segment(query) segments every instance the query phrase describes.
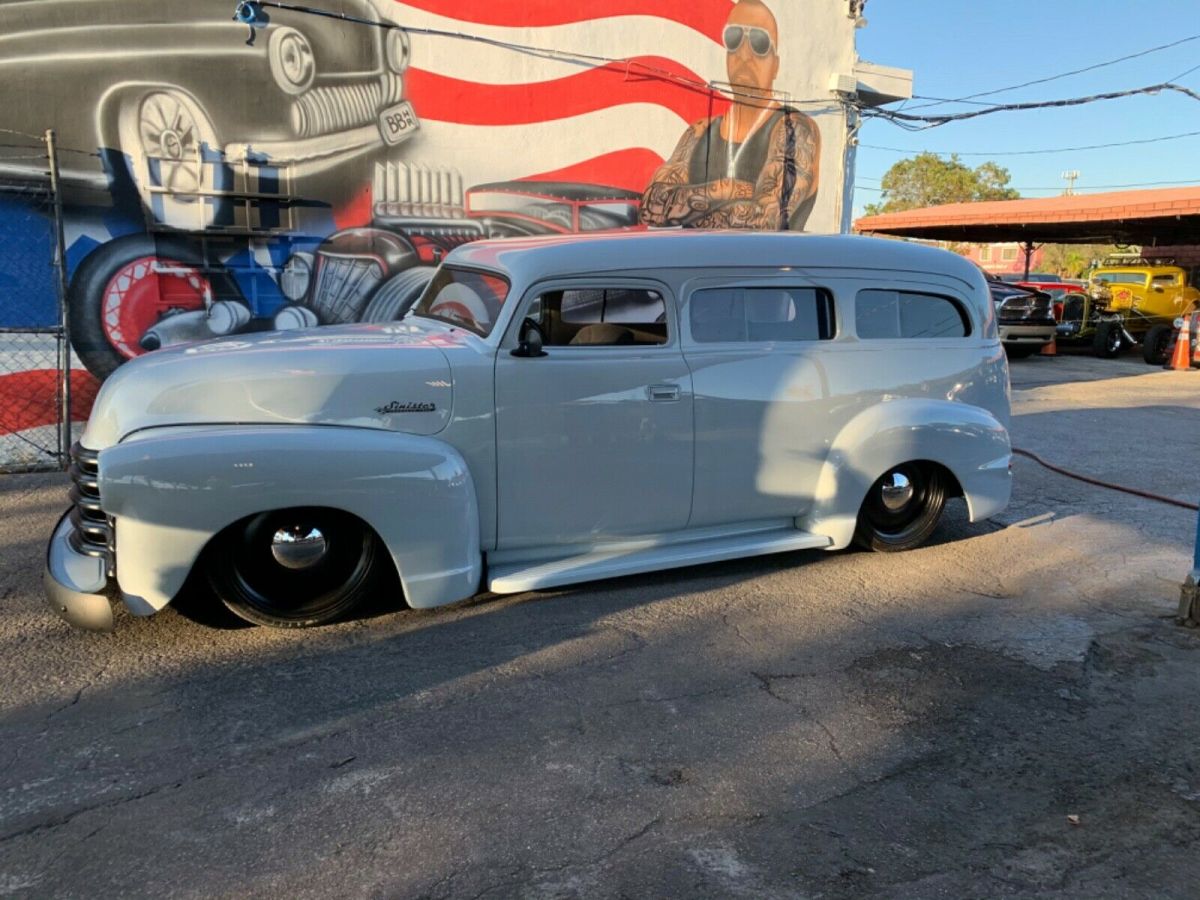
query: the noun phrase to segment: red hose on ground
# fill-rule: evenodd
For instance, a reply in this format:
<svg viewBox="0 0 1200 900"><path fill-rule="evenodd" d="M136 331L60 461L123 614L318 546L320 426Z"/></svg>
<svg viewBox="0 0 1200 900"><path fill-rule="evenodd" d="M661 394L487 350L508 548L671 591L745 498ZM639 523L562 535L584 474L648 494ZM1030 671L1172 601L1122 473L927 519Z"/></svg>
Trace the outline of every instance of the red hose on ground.
<svg viewBox="0 0 1200 900"><path fill-rule="evenodd" d="M1030 451L1019 448L1013 447L1012 454L1023 456L1054 472L1082 482L1160 502L1193 511L1200 511L1200 505L1129 487L1103 481L1073 472L1050 463Z"/></svg>

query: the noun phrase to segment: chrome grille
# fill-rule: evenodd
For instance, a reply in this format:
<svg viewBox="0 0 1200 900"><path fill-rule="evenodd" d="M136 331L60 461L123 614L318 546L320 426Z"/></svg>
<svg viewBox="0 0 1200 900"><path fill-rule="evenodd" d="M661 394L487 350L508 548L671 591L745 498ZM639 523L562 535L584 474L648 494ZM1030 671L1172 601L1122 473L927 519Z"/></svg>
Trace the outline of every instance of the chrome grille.
<svg viewBox="0 0 1200 900"><path fill-rule="evenodd" d="M72 548L81 553L106 560L108 571L112 571L114 556L114 531L111 519L103 512L99 486L98 452L86 449L76 442L71 449L71 463L68 470L72 483L69 494L72 505L68 518L74 527L70 540Z"/></svg>
<svg viewBox="0 0 1200 900"><path fill-rule="evenodd" d="M318 252L315 282L312 292L311 305L323 324L358 322L371 294L382 279L383 274L380 264L373 259L354 256L344 257Z"/></svg>
<svg viewBox="0 0 1200 900"><path fill-rule="evenodd" d="M399 102L403 96L403 79L394 73L387 73L375 81L315 87L298 97L292 108L292 123L299 138L305 138L339 132L374 123L379 112L385 107Z"/></svg>
<svg viewBox="0 0 1200 900"><path fill-rule="evenodd" d="M1063 300L1062 321L1066 322L1075 321L1082 321L1084 313L1084 301L1083 297L1077 294L1072 294Z"/></svg>

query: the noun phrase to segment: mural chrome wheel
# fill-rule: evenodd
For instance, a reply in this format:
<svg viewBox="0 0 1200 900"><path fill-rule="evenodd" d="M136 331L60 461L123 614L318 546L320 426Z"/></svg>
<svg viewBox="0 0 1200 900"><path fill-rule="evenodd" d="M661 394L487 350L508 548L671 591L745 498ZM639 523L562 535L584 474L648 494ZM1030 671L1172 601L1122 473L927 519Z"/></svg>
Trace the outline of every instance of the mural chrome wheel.
<svg viewBox="0 0 1200 900"><path fill-rule="evenodd" d="M146 330L170 314L203 308L205 292L210 289L214 300L242 298L232 278L208 264L201 253L187 241L169 237L137 234L120 237L94 250L79 266L72 279L67 298L72 346L88 370L101 380L124 362L144 352L139 342ZM179 271L166 274L155 269L166 266Z"/></svg>
<svg viewBox="0 0 1200 900"><path fill-rule="evenodd" d="M123 101L119 112L118 131L122 151L129 160L132 175L142 201L152 217L163 224L182 229L201 230L214 223L217 200L204 194L214 188L213 175L220 163L217 135L208 115L192 98L177 89L165 88L140 95L129 95Z"/></svg>
<svg viewBox="0 0 1200 900"><path fill-rule="evenodd" d="M261 625L296 628L326 624L344 616L363 601L378 582L380 554L378 540L371 529L349 513L323 508L296 508L263 513L234 524L212 540L204 564L210 585L228 609L245 620Z"/></svg>
<svg viewBox="0 0 1200 900"><path fill-rule="evenodd" d="M906 463L892 469L879 478L871 487L861 507L854 539L856 544L866 549L884 552L894 552L915 548L927 539L938 523L946 501L946 485L942 473L935 466L919 463Z"/></svg>

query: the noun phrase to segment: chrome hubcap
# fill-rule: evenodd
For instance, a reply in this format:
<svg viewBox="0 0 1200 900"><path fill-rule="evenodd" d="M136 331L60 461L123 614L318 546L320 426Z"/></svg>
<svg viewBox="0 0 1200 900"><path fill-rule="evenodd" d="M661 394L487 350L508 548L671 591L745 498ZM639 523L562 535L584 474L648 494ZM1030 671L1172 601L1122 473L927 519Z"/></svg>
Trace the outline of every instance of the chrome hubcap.
<svg viewBox="0 0 1200 900"><path fill-rule="evenodd" d="M322 532L315 527L293 526L277 530L272 537L271 550L276 562L288 569L296 570L309 568L322 560L328 551L328 543Z"/></svg>
<svg viewBox="0 0 1200 900"><path fill-rule="evenodd" d="M914 492L913 486L908 478L900 472L894 472L884 477L881 489L881 498L884 508L891 512L897 512L904 508L912 499Z"/></svg>

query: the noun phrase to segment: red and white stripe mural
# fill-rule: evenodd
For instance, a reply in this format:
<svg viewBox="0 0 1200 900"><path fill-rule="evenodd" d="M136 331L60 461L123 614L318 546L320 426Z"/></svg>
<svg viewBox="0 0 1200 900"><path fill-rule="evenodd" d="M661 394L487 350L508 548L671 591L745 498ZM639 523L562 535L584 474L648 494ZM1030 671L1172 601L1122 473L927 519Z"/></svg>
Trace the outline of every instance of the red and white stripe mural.
<svg viewBox="0 0 1200 900"><path fill-rule="evenodd" d="M395 318L416 298L442 255L462 241L518 235L651 227L787 228L836 232L842 217L845 116L829 89L830 76L854 67L854 23L847 0L600 0L585 4L555 0L308 0L304 4L403 28L381 29L271 6L252 26L232 19L235 0L91 0L44 0L37 4L0 4L0 129L33 137L55 128L60 146L69 269L68 310L76 358L73 413L82 418L99 382L128 359L154 349L234 332ZM41 215L46 233L32 237L18 187L45 183L45 163L0 153L0 328L57 322L54 278L16 262L45 250L51 222ZM55 423L56 371L0 349L0 436L42 433Z"/></svg>

